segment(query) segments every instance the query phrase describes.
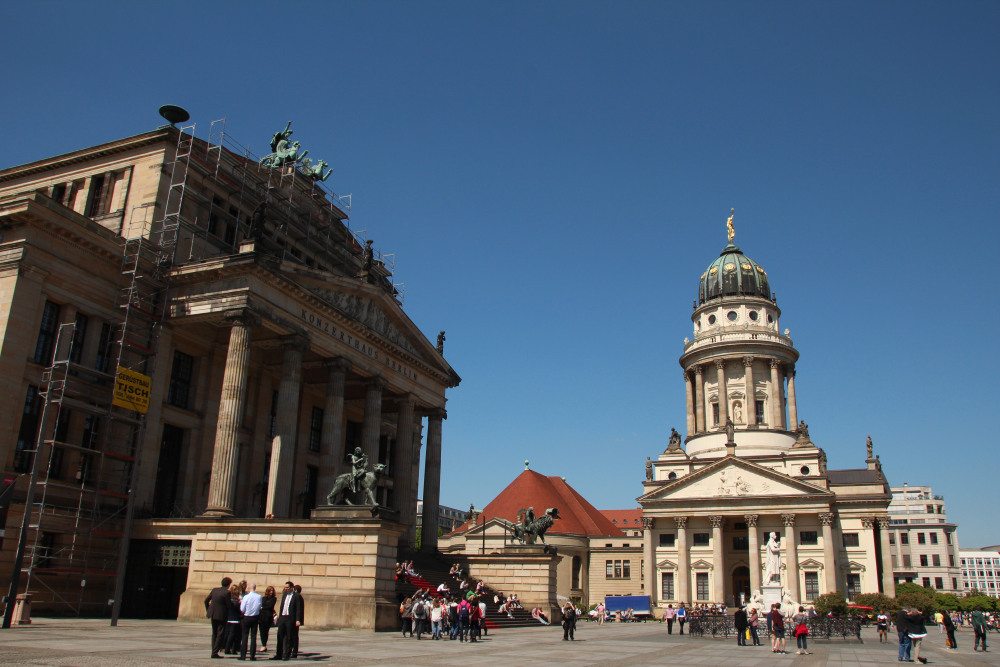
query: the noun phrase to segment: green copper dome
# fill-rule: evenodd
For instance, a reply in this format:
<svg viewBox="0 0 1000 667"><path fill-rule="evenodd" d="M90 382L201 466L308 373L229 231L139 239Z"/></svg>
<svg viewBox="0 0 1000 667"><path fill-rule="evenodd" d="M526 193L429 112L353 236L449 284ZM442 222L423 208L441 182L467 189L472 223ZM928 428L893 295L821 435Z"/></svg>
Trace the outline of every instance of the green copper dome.
<svg viewBox="0 0 1000 667"><path fill-rule="evenodd" d="M756 262L743 254L741 250L730 242L722 251L719 257L709 265L699 280L699 305L711 300L727 296L754 296L771 300L771 294L766 271Z"/></svg>

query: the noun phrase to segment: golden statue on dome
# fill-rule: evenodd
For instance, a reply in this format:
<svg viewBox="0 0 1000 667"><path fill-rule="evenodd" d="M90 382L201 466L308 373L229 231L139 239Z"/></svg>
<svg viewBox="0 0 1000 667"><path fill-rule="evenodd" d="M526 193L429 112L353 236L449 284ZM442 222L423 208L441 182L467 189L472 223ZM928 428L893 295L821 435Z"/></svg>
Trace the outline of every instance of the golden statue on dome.
<svg viewBox="0 0 1000 667"><path fill-rule="evenodd" d="M731 207L731 210L726 222L728 242L731 244L733 243L735 236L735 230L733 222L735 209Z"/></svg>

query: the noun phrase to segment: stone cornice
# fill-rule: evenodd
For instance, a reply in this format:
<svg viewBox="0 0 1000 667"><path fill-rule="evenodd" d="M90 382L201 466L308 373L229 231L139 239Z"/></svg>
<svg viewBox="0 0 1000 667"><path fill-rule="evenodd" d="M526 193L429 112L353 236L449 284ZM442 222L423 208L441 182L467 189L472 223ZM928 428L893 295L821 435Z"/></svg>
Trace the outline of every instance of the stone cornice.
<svg viewBox="0 0 1000 667"><path fill-rule="evenodd" d="M117 234L106 229L92 220L65 207L43 194L32 192L12 198L0 202L0 221L9 221L20 222L41 230L43 232L63 239L79 249L96 255L102 260L120 263L124 239ZM42 250L50 251L41 245Z"/></svg>

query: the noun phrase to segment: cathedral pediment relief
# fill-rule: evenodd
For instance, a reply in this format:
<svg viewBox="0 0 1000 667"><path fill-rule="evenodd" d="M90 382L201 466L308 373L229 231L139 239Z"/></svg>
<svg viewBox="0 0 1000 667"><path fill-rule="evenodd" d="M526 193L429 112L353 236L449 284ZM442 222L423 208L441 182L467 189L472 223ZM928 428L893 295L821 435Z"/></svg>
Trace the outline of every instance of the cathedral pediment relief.
<svg viewBox="0 0 1000 667"><path fill-rule="evenodd" d="M828 491L767 468L736 458L729 457L712 464L696 472L660 486L639 498L639 502L656 501L702 499L737 499L741 498L822 495L830 495Z"/></svg>
<svg viewBox="0 0 1000 667"><path fill-rule="evenodd" d="M369 297L330 289L307 287L309 291L354 321L372 330L393 344L415 355L420 355L417 351L417 345L394 324L387 313Z"/></svg>

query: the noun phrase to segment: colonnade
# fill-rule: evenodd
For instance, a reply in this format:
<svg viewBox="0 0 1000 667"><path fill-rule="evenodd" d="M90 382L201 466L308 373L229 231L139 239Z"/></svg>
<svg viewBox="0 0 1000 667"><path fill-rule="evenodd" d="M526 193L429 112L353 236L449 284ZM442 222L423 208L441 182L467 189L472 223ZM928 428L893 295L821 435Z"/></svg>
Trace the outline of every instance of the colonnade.
<svg viewBox="0 0 1000 667"><path fill-rule="evenodd" d="M742 417L739 421L733 416L737 425L752 428L762 427L783 430L794 429L798 422L794 366L773 358L756 358L752 356L716 359L709 363L695 364L683 371L685 385L687 426L688 435L694 435L723 429L729 414L728 388L726 369L742 364L744 381ZM770 379L764 423L758 424L756 409L756 397L753 368L755 359L767 362L770 368ZM714 422L706 381L710 381L715 376L719 410L718 423ZM787 417L786 421L785 384L787 380Z"/></svg>
<svg viewBox="0 0 1000 667"><path fill-rule="evenodd" d="M392 451L389 467L400 524L415 524L419 451L419 429L416 421L426 415L429 420L424 477L422 527L422 548L433 549L437 547L437 522L439 511L442 422L446 417L445 410L436 408L419 408L413 394L405 392L396 399L396 445ZM234 515L239 432L247 406L251 335L258 318L245 309L226 317L230 329L216 429L206 517L230 517ZM296 483L292 469L296 452L304 353L308 350L308 339L295 334L282 340L281 376L277 396L275 432L271 442L271 454L265 514L273 518L289 518L292 491ZM329 488L336 474L343 471L344 447L345 391L352 364L346 359L338 357L323 361L327 370L320 450L323 488ZM376 375L365 379L365 407L360 446L372 464L378 461L385 395L388 384L381 376Z"/></svg>

